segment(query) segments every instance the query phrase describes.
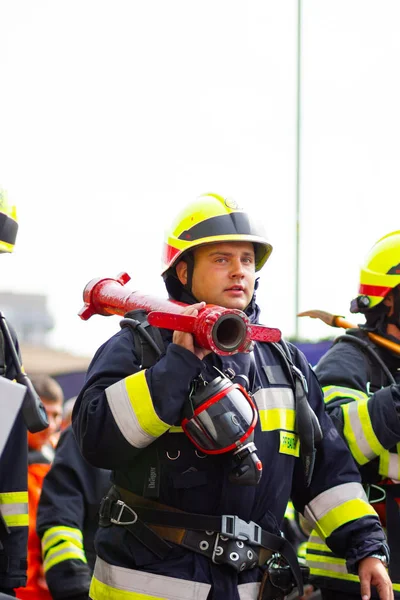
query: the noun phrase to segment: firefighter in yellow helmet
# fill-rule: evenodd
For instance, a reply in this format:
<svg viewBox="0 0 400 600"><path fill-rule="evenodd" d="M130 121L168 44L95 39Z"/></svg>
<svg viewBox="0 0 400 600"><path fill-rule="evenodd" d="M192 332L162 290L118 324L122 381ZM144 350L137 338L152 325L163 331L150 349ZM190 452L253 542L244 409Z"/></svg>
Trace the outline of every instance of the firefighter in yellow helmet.
<svg viewBox="0 0 400 600"><path fill-rule="evenodd" d="M374 552L386 554L385 538L376 514L368 505L349 451L325 413L320 388L304 356L291 344L255 343L254 352L218 355L196 345L190 333L162 330L142 325L159 345L159 352L124 318L121 330L98 350L88 370L87 379L74 407L73 427L83 455L92 465L111 469L113 485L102 502L96 542L97 558L89 595L94 600L115 599L249 600L281 598L292 589L292 575L301 588L301 575L293 548L281 535L280 528L290 494L297 509L308 513L333 547L339 547L355 573L359 568L365 581L380 584L382 600L392 600L390 582L380 560L368 556ZM206 303L244 311L251 323L257 323L259 311L255 298L256 276L273 250L259 224L231 199L208 193L185 207L166 235L162 273L171 298L189 304L184 314L196 316ZM231 386L243 386L235 400L241 408L244 395L250 393L258 420L254 430L247 430L246 409L239 413L230 394ZM245 446L229 451L232 430L237 427L247 434ZM195 411L202 408L202 426L194 427ZM184 434L189 420L197 437ZM278 550L281 563L270 556ZM299 414L309 417L297 424Z"/></svg>
<svg viewBox="0 0 400 600"><path fill-rule="evenodd" d="M400 231L394 231L379 239L370 250L361 269L358 295L351 303L350 312L363 314L366 322L357 329L346 330L346 334L336 339L334 345L320 360L315 370L323 390L326 408L349 447L355 461L359 468L363 483L371 504L378 513L382 523L386 528L391 555L390 574L393 584L395 597L400 600L400 355L372 342L367 332L373 332L400 345ZM359 598L357 578L346 570L345 564L331 552L319 537L318 532L313 531L307 549L307 560L316 584L321 587L323 600L338 598Z"/></svg>
<svg viewBox="0 0 400 600"><path fill-rule="evenodd" d="M14 596L13 588L24 586L26 582L27 554L28 522L27 463L27 431L21 409L17 416L3 451L0 458L0 592ZM10 204L5 191L0 188L0 253L13 253L18 228L15 206ZM8 348L0 329L0 377L12 380L16 377L15 368ZM11 330L14 344L18 352L18 343L15 333ZM0 394L5 397L6 393L3 388Z"/></svg>
<svg viewBox="0 0 400 600"><path fill-rule="evenodd" d="M0 253L9 253L13 252L18 229L18 225L16 211L16 207L10 204L7 197L6 191L0 188Z"/></svg>

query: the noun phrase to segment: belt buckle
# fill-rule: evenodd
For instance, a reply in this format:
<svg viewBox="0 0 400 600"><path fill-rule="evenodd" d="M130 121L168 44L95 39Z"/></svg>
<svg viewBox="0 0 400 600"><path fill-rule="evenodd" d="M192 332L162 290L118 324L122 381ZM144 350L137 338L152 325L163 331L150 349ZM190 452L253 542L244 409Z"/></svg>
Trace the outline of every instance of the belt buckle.
<svg viewBox="0 0 400 600"><path fill-rule="evenodd" d="M138 516L136 512L129 506L126 504L121 500L116 500L115 505L119 506L119 512L116 519L110 516L110 522L117 525L130 525L134 524L138 520ZM121 518L123 513L126 508L133 516L133 520L129 521L121 521Z"/></svg>
<svg viewBox="0 0 400 600"><path fill-rule="evenodd" d="M250 544L259 546L261 545L262 529L259 525L252 521L247 522L234 515L222 515L221 520L221 534L228 538L246 541Z"/></svg>

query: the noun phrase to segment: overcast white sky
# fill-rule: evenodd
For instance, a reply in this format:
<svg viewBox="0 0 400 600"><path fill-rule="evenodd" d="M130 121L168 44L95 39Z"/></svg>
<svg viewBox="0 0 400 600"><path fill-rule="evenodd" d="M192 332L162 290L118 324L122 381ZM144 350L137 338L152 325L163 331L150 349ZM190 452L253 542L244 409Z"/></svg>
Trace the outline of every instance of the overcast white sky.
<svg viewBox="0 0 400 600"><path fill-rule="evenodd" d="M20 226L15 255L1 257L1 290L48 293L49 307L58 324L48 340L53 345L89 355L118 328L118 318L94 317L85 323L76 316L85 284L94 277L115 276L124 269L131 275L133 288L164 295L159 270L164 227L181 206L207 190L231 197L257 213L267 226L274 251L262 274L259 295L263 323L281 328L286 337L295 331L294 285L295 281L296 75L297 1L293 0L167 0L0 0L0 183L18 207ZM357 290L358 268L370 245L382 235L399 228L400 164L400 3L396 0L303 0L301 187L301 309L318 308L348 316L349 303ZM301 336L313 339L334 333L326 325L303 318L300 325Z"/></svg>

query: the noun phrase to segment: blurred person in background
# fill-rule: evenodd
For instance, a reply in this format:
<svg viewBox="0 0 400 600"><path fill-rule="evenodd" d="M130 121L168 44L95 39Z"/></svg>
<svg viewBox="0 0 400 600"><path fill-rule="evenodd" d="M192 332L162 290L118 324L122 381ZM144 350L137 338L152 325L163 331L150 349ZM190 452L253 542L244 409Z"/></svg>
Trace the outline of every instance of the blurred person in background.
<svg viewBox="0 0 400 600"><path fill-rule="evenodd" d="M0 458L0 592L11 596L15 596L13 588L25 585L27 576L27 556L28 522L27 459L28 450L27 441L27 429L21 409L16 418ZM10 204L5 191L0 188L0 253L13 253L18 229L16 207ZM0 376L14 381L17 374L10 350L5 341L2 331L0 329ZM11 327L9 327L16 351L19 357L19 347L17 338Z"/></svg>
<svg viewBox="0 0 400 600"><path fill-rule="evenodd" d="M71 425L72 417L72 413L73 409L77 396L73 396L65 401L63 407L63 411L61 427L61 431L63 431L68 427Z"/></svg>
<svg viewBox="0 0 400 600"><path fill-rule="evenodd" d="M35 389L45 407L49 422L49 427L41 432L35 433L28 432L28 483L29 517L28 556L28 578L26 586L16 589L17 597L23 600L52 600L44 577L40 541L36 532L36 517L38 504L43 484L43 480L49 469L54 457L54 446L58 439L62 419L63 397L62 389L56 380L45 374L35 374L30 378Z"/></svg>
<svg viewBox="0 0 400 600"><path fill-rule="evenodd" d="M95 559L94 538L98 525L98 515L101 500L110 486L110 472L90 465L82 456L71 427L67 427L61 434L60 440L55 452L55 458L44 480L37 513L37 531L42 543L42 550L45 578L53 600L87 600ZM68 401L72 407L74 398Z"/></svg>

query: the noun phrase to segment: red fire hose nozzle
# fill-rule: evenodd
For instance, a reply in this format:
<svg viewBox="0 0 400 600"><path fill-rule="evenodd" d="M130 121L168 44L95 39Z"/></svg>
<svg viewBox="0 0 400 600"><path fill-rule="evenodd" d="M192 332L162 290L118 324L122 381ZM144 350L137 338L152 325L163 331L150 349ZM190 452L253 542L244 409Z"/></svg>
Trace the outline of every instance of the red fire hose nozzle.
<svg viewBox="0 0 400 600"><path fill-rule="evenodd" d="M131 279L127 273L120 273L116 279L106 278L99 278L91 280L86 286L83 292L84 305L78 314L84 320L88 320L92 315L97 314L107 316L114 314L124 316L127 312L137 309L141 309L148 313L148 321L151 325L162 328L186 332L193 334L197 345L210 350L220 355L230 355L240 352L251 352L254 341L269 342L278 342L281 338L281 330L252 324L244 312L215 305L206 305L196 317L182 314L183 310L189 305L179 302L155 297L126 289L125 284Z"/></svg>

